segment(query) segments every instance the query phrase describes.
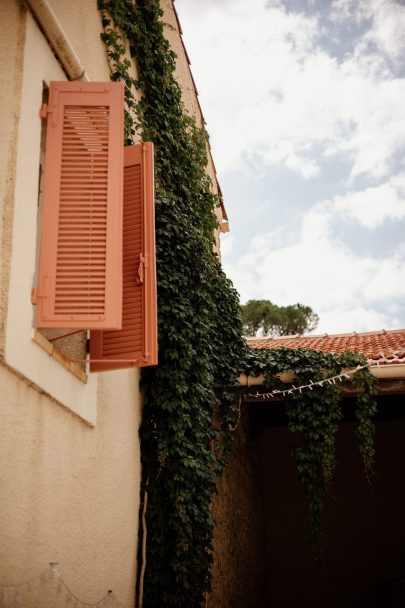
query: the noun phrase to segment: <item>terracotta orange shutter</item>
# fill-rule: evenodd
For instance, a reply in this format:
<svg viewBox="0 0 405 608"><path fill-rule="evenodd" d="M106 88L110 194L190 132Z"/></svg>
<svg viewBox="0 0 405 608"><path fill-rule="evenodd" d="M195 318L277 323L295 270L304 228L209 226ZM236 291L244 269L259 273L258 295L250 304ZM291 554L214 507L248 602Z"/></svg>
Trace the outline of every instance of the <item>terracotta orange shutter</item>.
<svg viewBox="0 0 405 608"><path fill-rule="evenodd" d="M122 325L122 254L123 128L123 83L118 83L51 82L48 105L42 108L40 115L47 118L47 125L41 239L37 287L33 298L37 305L36 327L40 328L117 329Z"/></svg>
<svg viewBox="0 0 405 608"><path fill-rule="evenodd" d="M124 211L123 234L123 322L121 331L92 331L90 335L90 371L94 372L151 365L157 364L157 314L154 227L154 198L153 143L142 143L124 148Z"/></svg>

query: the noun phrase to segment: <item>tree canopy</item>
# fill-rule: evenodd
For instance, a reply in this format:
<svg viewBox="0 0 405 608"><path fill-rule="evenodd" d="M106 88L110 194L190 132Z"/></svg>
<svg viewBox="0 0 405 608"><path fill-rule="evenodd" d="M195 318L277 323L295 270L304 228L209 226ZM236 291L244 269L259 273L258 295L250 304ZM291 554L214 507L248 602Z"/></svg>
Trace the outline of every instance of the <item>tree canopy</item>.
<svg viewBox="0 0 405 608"><path fill-rule="evenodd" d="M298 303L293 305L285 306L278 306L267 300L250 300L245 304L241 306L241 310L244 333L248 336L255 336L259 333L263 335L282 336L297 334L302 334L310 331L316 328L320 317L309 307Z"/></svg>

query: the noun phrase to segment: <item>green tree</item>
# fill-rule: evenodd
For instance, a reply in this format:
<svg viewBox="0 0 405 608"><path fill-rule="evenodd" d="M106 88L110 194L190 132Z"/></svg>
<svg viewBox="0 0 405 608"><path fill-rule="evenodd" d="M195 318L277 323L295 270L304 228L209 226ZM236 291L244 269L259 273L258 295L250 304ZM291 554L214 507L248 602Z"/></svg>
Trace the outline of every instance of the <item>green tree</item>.
<svg viewBox="0 0 405 608"><path fill-rule="evenodd" d="M264 335L279 336L283 336L297 334L302 334L310 331L316 328L319 320L318 316L310 307L298 303L293 305L285 306L278 306L267 300L250 300L245 304L241 306L241 311L244 333L248 336L256 336L259 332Z"/></svg>

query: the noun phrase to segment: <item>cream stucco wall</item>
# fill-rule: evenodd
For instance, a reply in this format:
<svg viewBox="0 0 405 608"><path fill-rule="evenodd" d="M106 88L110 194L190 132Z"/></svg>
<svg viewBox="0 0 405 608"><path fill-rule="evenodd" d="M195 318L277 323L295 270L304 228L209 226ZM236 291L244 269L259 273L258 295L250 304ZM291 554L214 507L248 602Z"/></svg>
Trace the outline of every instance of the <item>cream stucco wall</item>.
<svg viewBox="0 0 405 608"><path fill-rule="evenodd" d="M17 143L18 152L16 162L13 219L11 267L9 282L5 350L5 362L33 382L43 390L91 424L95 425L97 410L97 375L90 375L86 384L72 375L44 350L39 347L32 339L34 328L34 308L30 301L30 293L35 281L37 238L39 228L38 223L38 192L41 138L41 120L38 115L42 100L43 83L48 83L52 80L64 80L65 76L62 70L30 13L26 17L25 44L24 50L21 97Z"/></svg>
<svg viewBox="0 0 405 608"><path fill-rule="evenodd" d="M0 39L0 74L1 78L0 99L0 201L1 210L0 235L1 260L0 269L0 312L1 316L0 331L0 354L4 353L5 322L7 310L9 269L12 245L12 226L14 199L15 175L15 167L16 163L20 104L25 36L25 26L26 10L23 5L13 0L4 0L0 5L0 23L7 23L7 27L3 29Z"/></svg>
<svg viewBox="0 0 405 608"><path fill-rule="evenodd" d="M111 588L125 607L134 607L140 482L140 449L138 435L141 413L138 369L91 375L84 384L32 341L33 319L30 291L34 280L37 231L38 176L41 126L39 115L43 81L66 79L65 75L33 17L19 0L4 0L0 5L2 23L6 24L1 39L1 57L11 59L0 63L1 90L0 119L2 142L0 149L0 188L3 222L1 232L1 298L2 330L0 376L0 567L0 585L17 584L38 576L50 562L59 562L59 568L66 583L83 601L96 602ZM77 49L90 77L95 80L109 80L109 72L103 45L99 39L100 21L95 2L51 2L72 43ZM24 592L23 606L59 606L47 587L34 589Z"/></svg>
<svg viewBox="0 0 405 608"><path fill-rule="evenodd" d="M38 114L43 83L53 79L65 79L66 75L23 0L0 0L0 17L3 28L0 40L0 76L2 84L0 88L0 202L2 214L0 229L1 258L0 271L0 531L0 586L18 584L38 576L50 562L58 562L64 580L79 598L87 602L96 602L111 588L126 608L134 607L141 467L138 432L142 407L138 369L90 375L85 383L70 373L32 340L34 311L30 301L30 292L34 281L37 232L38 173L41 127ZM96 0L48 0L91 80L109 81L109 70L100 36L101 26ZM202 119L171 1L162 0L166 19L176 29L165 31L178 57L177 77L182 88L185 105L201 124ZM22 605L43 608L60 606L47 588L34 590ZM215 170L210 157L208 169L216 189Z"/></svg>
<svg viewBox="0 0 405 608"><path fill-rule="evenodd" d="M69 412L61 408L8 370L0 367L1 402L0 413L1 440L0 445L0 536L0 584L17 584L39 575L50 561L59 562L61 575L79 598L90 603L102 598L108 589L112 589L126 607L134 606L136 551L140 472L137 435L140 419L137 373L123 371L100 377L97 426L93 429ZM26 606L36 606L35 600L40 597L38 606L55 605L53 595L33 591Z"/></svg>

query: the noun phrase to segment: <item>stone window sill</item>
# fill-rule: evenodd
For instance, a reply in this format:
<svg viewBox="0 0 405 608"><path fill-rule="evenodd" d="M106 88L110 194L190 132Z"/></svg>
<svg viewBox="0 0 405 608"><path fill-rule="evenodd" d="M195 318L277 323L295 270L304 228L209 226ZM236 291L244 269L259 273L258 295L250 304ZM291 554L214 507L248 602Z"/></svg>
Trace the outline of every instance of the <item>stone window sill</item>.
<svg viewBox="0 0 405 608"><path fill-rule="evenodd" d="M35 343L43 349L54 359L71 373L82 382L86 384L88 380L87 374L76 364L67 357L55 346L49 341L38 331L35 329L33 334L32 339Z"/></svg>

